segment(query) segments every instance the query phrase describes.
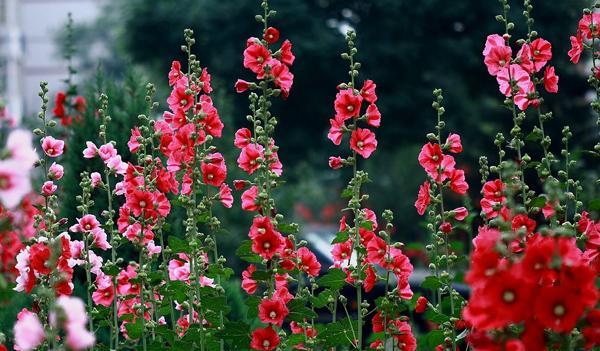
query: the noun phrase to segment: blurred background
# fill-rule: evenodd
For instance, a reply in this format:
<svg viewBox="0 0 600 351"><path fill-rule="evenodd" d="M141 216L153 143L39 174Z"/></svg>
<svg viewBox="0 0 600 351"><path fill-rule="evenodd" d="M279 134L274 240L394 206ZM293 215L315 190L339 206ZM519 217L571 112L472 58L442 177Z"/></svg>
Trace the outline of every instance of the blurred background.
<svg viewBox="0 0 600 351"><path fill-rule="evenodd" d="M488 75L481 53L488 34L501 33L504 27L493 19L502 9L496 0L271 0L271 6L279 12L270 24L280 29L282 37L291 39L296 59L292 71L296 78L289 99L273 103L280 122L276 132L287 185L277 193L280 212L303 224L303 233L314 241L336 232L340 209L346 205L338 198L349 174L328 169L327 157L347 151L334 147L326 137L337 85L347 79L347 67L339 55L345 49L344 32L352 27L357 33L358 59L362 64L360 80L371 79L377 83L378 106L383 116L381 129L377 130L378 152L364 163L374 182L367 185L370 207L379 214L386 208L395 211L397 239L409 243L427 237L413 205L419 186L425 178L416 156L436 121L431 105L433 88L444 89L448 131L461 134L465 152L457 157L458 166L467 170L471 201L464 204L478 214L479 192L478 156L487 155L493 165L497 160L493 139L498 131L508 135L512 124L511 113L503 107L496 80ZM27 126L39 108L37 93L39 80L49 80L52 95L66 88L62 80L67 76L64 29L68 11L73 13L78 91L89 102L85 118L62 131L72 136L67 155L64 207L64 216L76 217L74 198L79 192L78 172L94 167L79 156L84 142L96 136L94 109L98 91L106 92L111 100L112 132L122 150L138 114L143 112L144 85L147 81L155 83L163 110L169 90L167 75L172 59L182 59L183 28L193 28L197 41L195 52L212 75L215 103L225 124L223 142L229 153L230 180L241 176L235 168L236 151L230 148L235 130L246 125L247 97L233 90L235 80L252 78L241 62L247 37L262 34L253 16L260 11L259 0L0 0L0 95L8 102L11 113ZM560 78L558 95L545 94L544 110L552 110L555 118L546 125L546 133L553 138L552 151L559 156L562 126L569 125L574 135L572 148L580 161L575 174L586 186L585 203L599 196L593 182L599 177L600 165L581 150L590 149L599 136L595 117L589 107L589 88L585 79L590 67L583 62L576 66L568 62L569 36L575 34L582 8L591 4L585 0L533 1L534 30L553 44L553 64ZM224 213L223 242L228 258L246 234L250 215L233 209ZM510 20L516 24L518 38L526 28L521 1L511 1ZM542 153L539 144L528 141L527 151L534 159ZM527 135L537 122L537 117L530 116L524 126ZM410 244L411 255L419 256L422 252L419 244ZM468 245L468 238L457 237L459 244ZM172 230L176 234L180 224L174 220ZM230 261L238 270L240 262Z"/></svg>

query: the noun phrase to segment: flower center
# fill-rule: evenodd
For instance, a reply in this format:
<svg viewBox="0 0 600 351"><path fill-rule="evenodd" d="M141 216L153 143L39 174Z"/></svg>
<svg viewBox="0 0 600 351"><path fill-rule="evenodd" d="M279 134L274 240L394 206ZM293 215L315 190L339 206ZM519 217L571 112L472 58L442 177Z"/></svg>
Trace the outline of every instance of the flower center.
<svg viewBox="0 0 600 351"><path fill-rule="evenodd" d="M348 112L353 112L354 110L354 106L350 105L348 105L346 109L347 109Z"/></svg>
<svg viewBox="0 0 600 351"><path fill-rule="evenodd" d="M91 229L91 225L90 224L86 224L85 227L86 230L90 230Z"/></svg>
<svg viewBox="0 0 600 351"><path fill-rule="evenodd" d="M48 154L51 155L53 155L55 151L54 152L54 148L49 148L48 150Z"/></svg>
<svg viewBox="0 0 600 351"><path fill-rule="evenodd" d="M260 56L258 57L257 58L257 62L262 63L264 62L264 58Z"/></svg>
<svg viewBox="0 0 600 351"><path fill-rule="evenodd" d="M500 66L504 66L506 63L506 61L502 59L499 61L499 64Z"/></svg>
<svg viewBox="0 0 600 351"><path fill-rule="evenodd" d="M208 174L207 177L207 179L212 180L214 177L214 175L212 174Z"/></svg>
<svg viewBox="0 0 600 351"><path fill-rule="evenodd" d="M514 292L510 290L508 290L503 293L503 300L508 303L510 303L514 302L516 297Z"/></svg>
<svg viewBox="0 0 600 351"><path fill-rule="evenodd" d="M187 104L187 100L183 99L180 101L180 105L183 106L185 106Z"/></svg>
<svg viewBox="0 0 600 351"><path fill-rule="evenodd" d="M275 311L271 311L269 315L269 316L271 319L275 319L277 317L277 313Z"/></svg>
<svg viewBox="0 0 600 351"><path fill-rule="evenodd" d="M357 143L357 147L362 150L364 146L364 145L363 141L358 141Z"/></svg>
<svg viewBox="0 0 600 351"><path fill-rule="evenodd" d="M265 228L258 228L257 231L258 233L263 234L266 232Z"/></svg>
<svg viewBox="0 0 600 351"><path fill-rule="evenodd" d="M145 208L147 206L146 201L143 200L139 202L139 206L142 208Z"/></svg>
<svg viewBox="0 0 600 351"><path fill-rule="evenodd" d="M268 347L270 346L270 342L268 340L264 340L263 343L263 347L267 348Z"/></svg>
<svg viewBox="0 0 600 351"><path fill-rule="evenodd" d="M535 50L534 53L534 55L539 55L540 53L540 51L539 50Z"/></svg>
<svg viewBox="0 0 600 351"><path fill-rule="evenodd" d="M432 158L434 161L438 161L439 160L439 156L437 155L433 155Z"/></svg>
<svg viewBox="0 0 600 351"><path fill-rule="evenodd" d="M495 197L501 197L501 195L502 195L500 191L496 191L494 194Z"/></svg>
<svg viewBox="0 0 600 351"><path fill-rule="evenodd" d="M263 248L267 250L269 249L271 245L270 242L266 242L263 244Z"/></svg>
<svg viewBox="0 0 600 351"><path fill-rule="evenodd" d="M9 176L4 175L0 175L0 189L8 189L10 186L10 181L8 177Z"/></svg>
<svg viewBox="0 0 600 351"><path fill-rule="evenodd" d="M554 315L558 317L562 317L565 313L566 312L566 308L561 304L558 304L557 306L556 304L553 310Z"/></svg>

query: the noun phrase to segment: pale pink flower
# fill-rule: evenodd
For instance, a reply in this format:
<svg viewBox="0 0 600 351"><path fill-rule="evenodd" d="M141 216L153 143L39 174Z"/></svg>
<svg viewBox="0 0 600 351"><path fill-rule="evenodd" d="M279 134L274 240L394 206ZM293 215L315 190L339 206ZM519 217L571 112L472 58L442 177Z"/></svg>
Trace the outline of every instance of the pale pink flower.
<svg viewBox="0 0 600 351"><path fill-rule="evenodd" d="M126 173L127 167L127 163L123 162L120 155L116 155L107 160L106 163L107 167L111 170L118 174L122 175Z"/></svg>
<svg viewBox="0 0 600 351"><path fill-rule="evenodd" d="M64 173L64 167L61 165L54 162L49 168L49 178L55 180L59 180L63 177Z"/></svg>
<svg viewBox="0 0 600 351"><path fill-rule="evenodd" d="M38 156L35 150L32 146L32 133L23 129L15 129L9 135L6 144L6 149L10 151L11 157L15 160L21 162L25 168L30 169L38 159Z"/></svg>
<svg viewBox="0 0 600 351"><path fill-rule="evenodd" d="M113 247L108 243L107 239L107 235L105 231L104 230L100 228L95 228L97 229L92 230L93 240L93 244L100 249L105 251L109 249Z"/></svg>
<svg viewBox="0 0 600 351"><path fill-rule="evenodd" d="M51 136L45 136L41 141L42 146L43 150L47 156L52 157L57 157L63 154L64 150L64 141L56 139Z"/></svg>
<svg viewBox="0 0 600 351"><path fill-rule="evenodd" d="M102 178L99 172L92 172L90 176L91 180L91 184L93 188L96 188L102 184Z"/></svg>
<svg viewBox="0 0 600 351"><path fill-rule="evenodd" d="M117 156L117 151L112 143L106 143L108 144L101 145L98 149L98 154L105 162L111 158Z"/></svg>
<svg viewBox="0 0 600 351"><path fill-rule="evenodd" d="M188 282L190 274L190 266L188 257L182 253L178 254L179 259L174 259L170 260L168 265L169 279L174 281L177 280Z"/></svg>
<svg viewBox="0 0 600 351"><path fill-rule="evenodd" d="M0 160L0 202L7 208L12 209L20 203L23 197L31 191L31 184L27 169L23 167L23 163L13 160Z"/></svg>
<svg viewBox="0 0 600 351"><path fill-rule="evenodd" d="M88 141L86 141L86 147L83 151L83 154L84 158L94 158L97 154L98 153L98 149L96 145L92 142Z"/></svg>
<svg viewBox="0 0 600 351"><path fill-rule="evenodd" d="M41 189L43 195L48 196L52 195L57 189L57 185L55 185L53 181L45 181Z"/></svg>
<svg viewBox="0 0 600 351"><path fill-rule="evenodd" d="M24 351L36 349L44 340L45 336L43 327L36 314L25 309L24 309L17 315L17 321L14 327L15 346Z"/></svg>
<svg viewBox="0 0 600 351"><path fill-rule="evenodd" d="M159 245L155 245L155 243L152 239L147 245L148 252L148 256L151 258L153 255L157 255L161 253L162 249L163 248Z"/></svg>

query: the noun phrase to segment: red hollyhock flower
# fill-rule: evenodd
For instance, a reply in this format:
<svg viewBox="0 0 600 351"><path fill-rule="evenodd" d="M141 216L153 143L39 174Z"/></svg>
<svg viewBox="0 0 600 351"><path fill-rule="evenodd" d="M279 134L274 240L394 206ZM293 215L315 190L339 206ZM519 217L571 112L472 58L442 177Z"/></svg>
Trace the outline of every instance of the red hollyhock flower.
<svg viewBox="0 0 600 351"><path fill-rule="evenodd" d="M235 84L235 88L237 93L241 93L247 90L249 87L251 83L247 81L239 79L238 79Z"/></svg>
<svg viewBox="0 0 600 351"><path fill-rule="evenodd" d="M231 208L234 200L231 188L226 184L224 183L220 185L219 192L219 199L223 205L223 206L227 208Z"/></svg>
<svg viewBox="0 0 600 351"><path fill-rule="evenodd" d="M274 84L281 89L282 94L283 98L287 98L293 84L294 75L289 71L289 67L279 61L274 59L273 59L268 62L268 64L271 68L270 73L274 78Z"/></svg>
<svg viewBox="0 0 600 351"><path fill-rule="evenodd" d="M386 260L388 252L388 246L386 242L380 237L376 236L371 240L370 240L367 246L367 261L372 264L379 264L385 267L386 263Z"/></svg>
<svg viewBox="0 0 600 351"><path fill-rule="evenodd" d="M180 62L176 60L172 62L171 69L168 74L169 81L169 85L171 86L175 85L180 78L184 76L181 70L181 66Z"/></svg>
<svg viewBox="0 0 600 351"><path fill-rule="evenodd" d="M292 52L292 45L290 41L286 39L282 44L279 53L280 51L280 58L283 63L288 66L292 65L295 59L295 57Z"/></svg>
<svg viewBox="0 0 600 351"><path fill-rule="evenodd" d="M375 104L370 104L366 110L367 122L368 125L378 128L380 126L381 120L381 114Z"/></svg>
<svg viewBox="0 0 600 351"><path fill-rule="evenodd" d="M213 90L211 84L211 76L208 72L207 68L205 66L202 70L201 75L199 79L202 84L202 89L206 94L210 94Z"/></svg>
<svg viewBox="0 0 600 351"><path fill-rule="evenodd" d="M252 333L250 346L253 350L260 351L270 351L275 349L280 343L280 339L276 331L270 325L264 328L259 328L255 329Z"/></svg>
<svg viewBox="0 0 600 351"><path fill-rule="evenodd" d="M431 200L430 195L430 185L429 181L425 181L419 188L417 200L415 202L415 206L419 215L423 215L429 205Z"/></svg>
<svg viewBox="0 0 600 351"><path fill-rule="evenodd" d="M279 40L280 34L278 30L277 29L273 27L268 27L265 31L263 35L263 39L269 44L273 44Z"/></svg>
<svg viewBox="0 0 600 351"><path fill-rule="evenodd" d="M258 307L258 316L261 322L268 323L276 325L281 326L285 317L289 314L289 310L283 300L277 298L273 298L269 299L265 298L261 302Z"/></svg>
<svg viewBox="0 0 600 351"><path fill-rule="evenodd" d="M344 131L343 133L343 128L345 124L343 119L339 118L336 115L336 117L329 120L331 125L328 134L328 139L332 141L335 145L340 145L342 138Z"/></svg>
<svg viewBox="0 0 600 351"><path fill-rule="evenodd" d="M504 192L505 186L503 182L499 179L492 181L488 181L484 184L483 189L483 196L487 199L496 202L503 203L505 200Z"/></svg>
<svg viewBox="0 0 600 351"><path fill-rule="evenodd" d="M578 33L582 33L587 39L591 39L598 36L600 32L600 28L598 24L600 23L600 13L593 13L589 14L583 15L578 24Z"/></svg>
<svg viewBox="0 0 600 351"><path fill-rule="evenodd" d="M263 147L258 144L251 143L242 148L241 152L237 160L238 166L249 174L251 174L258 169L259 165L258 158L262 157L263 151Z"/></svg>
<svg viewBox="0 0 600 351"><path fill-rule="evenodd" d="M257 211L261 208L259 204L257 204L256 200L258 196L258 187L254 185L245 191L243 193L241 197L242 205L242 209L246 211Z"/></svg>
<svg viewBox="0 0 600 351"><path fill-rule="evenodd" d="M333 157L333 156L329 158L329 167L333 169L338 169L342 168L343 164L343 159L340 157Z"/></svg>
<svg viewBox="0 0 600 351"><path fill-rule="evenodd" d="M530 44L530 48L532 57L532 61L534 65L536 72L540 71L552 57L552 47L551 43L546 40L542 38L537 38Z"/></svg>
<svg viewBox="0 0 600 351"><path fill-rule="evenodd" d="M361 105L363 98L361 95L355 95L352 88L339 91L336 95L336 98L334 104L334 108L336 112L336 119L344 121L353 117L359 117Z"/></svg>
<svg viewBox="0 0 600 351"><path fill-rule="evenodd" d="M573 36L570 37L571 47L571 48L568 53L571 62L575 64L579 62L581 54L583 51L583 41L580 33L578 33L577 37Z"/></svg>
<svg viewBox="0 0 600 351"><path fill-rule="evenodd" d="M473 240L474 251L471 257L471 265L470 269L467 273L465 280L473 288L477 288L486 282L487 277L496 273L499 268L499 264L501 257L497 249L497 245L499 244L501 234L499 230L483 226L478 228L478 234Z"/></svg>
<svg viewBox="0 0 600 351"><path fill-rule="evenodd" d="M264 72L263 69L267 62L271 57L269 52L267 48L262 45L257 43L253 43L246 48L243 53L244 59L243 63L244 67L249 69L256 74L260 74Z"/></svg>
<svg viewBox="0 0 600 351"><path fill-rule="evenodd" d="M375 91L376 87L376 84L371 80L365 80L363 84L363 86L360 91L361 96L363 97L365 101L369 102L370 104L374 104L377 100L378 99Z"/></svg>
<svg viewBox="0 0 600 351"><path fill-rule="evenodd" d="M495 46L490 49L489 53L485 56L484 61L490 75L495 76L503 69L509 65L511 60L512 55L512 51L510 47L502 45L504 46Z"/></svg>
<svg viewBox="0 0 600 351"><path fill-rule="evenodd" d="M139 217L143 213L146 218L153 217L154 215L154 198L152 195L152 193L136 189L130 194L126 198L126 204L131 210L134 216Z"/></svg>
<svg viewBox="0 0 600 351"><path fill-rule="evenodd" d="M425 297L421 296L417 299L417 302L415 308L415 312L418 313L424 313L427 308L428 301Z"/></svg>
<svg viewBox="0 0 600 351"><path fill-rule="evenodd" d="M221 186L225 180L227 176L227 171L224 165L218 165L218 164L202 162L201 165L201 170L204 183L210 185L217 187Z"/></svg>
<svg viewBox="0 0 600 351"><path fill-rule="evenodd" d="M558 84L559 78L555 73L555 69L553 66L549 66L545 68L544 77L544 86L547 92L552 93L557 93L558 91Z"/></svg>
<svg viewBox="0 0 600 351"><path fill-rule="evenodd" d="M394 338L400 351L415 351L417 347L417 342L412 332L412 329L410 325L407 321L397 320L393 322L395 331L394 334Z"/></svg>
<svg viewBox="0 0 600 351"><path fill-rule="evenodd" d="M246 128L241 128L236 131L235 136L234 145L238 148L242 149L251 143L251 141L252 135L250 130Z"/></svg>
<svg viewBox="0 0 600 351"><path fill-rule="evenodd" d="M364 158L369 158L374 151L376 150L377 146L377 141L373 132L367 129L359 128L352 132L350 140L350 147Z"/></svg>
<svg viewBox="0 0 600 351"><path fill-rule="evenodd" d="M377 280L377 276L374 270L372 265L368 265L365 271L365 277L363 281L363 287L366 293L370 292L373 289L375 285Z"/></svg>
<svg viewBox="0 0 600 351"><path fill-rule="evenodd" d="M320 272L321 266L316 257L315 254L305 247L302 247L297 250L298 261L299 260L298 268L309 276L314 277L318 276Z"/></svg>
<svg viewBox="0 0 600 351"><path fill-rule="evenodd" d="M456 169L451 172L450 179L450 186L451 190L460 195L464 195L467 191L469 188L468 184L465 180L464 170Z"/></svg>
<svg viewBox="0 0 600 351"><path fill-rule="evenodd" d="M452 133L450 133L447 138L445 143L444 148L453 153L458 153L462 152L463 149L461 141L460 135Z"/></svg>
<svg viewBox="0 0 600 351"><path fill-rule="evenodd" d="M258 254L264 259L271 260L275 254L281 254L285 246L285 242L282 236L277 232L273 231L269 231L264 234L259 235L252 240L252 248L253 252Z"/></svg>
<svg viewBox="0 0 600 351"><path fill-rule="evenodd" d="M537 225L536 221L530 218L525 214L520 214L518 215L517 215L512 219L511 224L512 230L516 232L520 230L524 230L526 234L532 234L534 231Z"/></svg>
<svg viewBox="0 0 600 351"><path fill-rule="evenodd" d="M269 217L265 216L258 216L253 219L253 222L250 228L248 235L251 239L255 239L257 237L266 233L275 231L272 223Z"/></svg>
<svg viewBox="0 0 600 351"><path fill-rule="evenodd" d="M543 293L539 294L535 300L534 313L537 319L543 327L549 328L557 332L567 332L571 331L583 314L585 306L577 296L576 292L568 286L554 286L543 290Z"/></svg>
<svg viewBox="0 0 600 351"><path fill-rule="evenodd" d="M47 245L43 243L35 243L30 247L29 256L30 265L31 269L37 273L45 275L51 273L51 268L46 266L46 263L50 257L51 253Z"/></svg>
<svg viewBox="0 0 600 351"><path fill-rule="evenodd" d="M434 179L438 177L438 169L441 165L444 158L444 156L439 145L440 144L426 143L422 148L418 156L419 163L430 176Z"/></svg>
<svg viewBox="0 0 600 351"><path fill-rule="evenodd" d="M187 80L179 80L174 87L170 95L167 100L170 109L175 113L180 110L187 111L191 108L194 102L194 98L193 94L186 94L186 90L188 89Z"/></svg>
<svg viewBox="0 0 600 351"><path fill-rule="evenodd" d="M340 263L347 260L351 257L352 247L352 243L349 239L349 241L342 243L336 243L333 247L331 251L335 263Z"/></svg>
<svg viewBox="0 0 600 351"><path fill-rule="evenodd" d="M256 268L253 264L252 264L247 267L247 269L242 272L242 282L241 287L249 294L253 294L256 290L258 285L256 280L252 279L252 275Z"/></svg>

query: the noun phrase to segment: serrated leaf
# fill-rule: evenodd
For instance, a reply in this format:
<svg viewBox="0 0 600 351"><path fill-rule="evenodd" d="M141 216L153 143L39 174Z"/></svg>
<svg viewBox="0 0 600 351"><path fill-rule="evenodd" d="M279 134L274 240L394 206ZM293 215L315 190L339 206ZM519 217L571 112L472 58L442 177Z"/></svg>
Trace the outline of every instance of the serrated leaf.
<svg viewBox="0 0 600 351"><path fill-rule="evenodd" d="M295 299L290 301L287 305L289 312L287 319L292 321L301 322L305 320L314 319L312 318L317 318L317 314L306 306L306 301L301 299Z"/></svg>
<svg viewBox="0 0 600 351"><path fill-rule="evenodd" d="M241 259L247 262L252 263L258 263L262 262L262 260L260 256L256 254L252 251L252 241L250 240L244 240L236 251L236 255Z"/></svg>
<svg viewBox="0 0 600 351"><path fill-rule="evenodd" d="M347 231L341 231L343 232L338 232L335 237L332 241L331 244L342 243L347 242L349 238L349 232Z"/></svg>
<svg viewBox="0 0 600 351"><path fill-rule="evenodd" d="M442 285L442 284L437 277L433 276L427 276L423 281L421 284L421 288L431 290L435 290L439 289Z"/></svg>
<svg viewBox="0 0 600 351"><path fill-rule="evenodd" d="M346 273L342 269L336 268L331 269L323 276L317 281L318 285L322 287L327 287L333 290L338 290L342 288L346 283L345 281L346 277Z"/></svg>
<svg viewBox="0 0 600 351"><path fill-rule="evenodd" d="M249 348L250 338L250 326L244 322L238 321L229 321L224 324L224 329L216 333L217 337L227 340L231 342L232 349L238 349L243 350Z"/></svg>
<svg viewBox="0 0 600 351"><path fill-rule="evenodd" d="M169 247L173 252L178 253L189 253L190 249L189 247L189 243L186 241L174 236L169 236L168 239L168 243Z"/></svg>
<svg viewBox="0 0 600 351"><path fill-rule="evenodd" d="M142 322L140 318L137 322L130 322L125 324L125 327L127 331L127 335L132 339L139 339L142 335L142 333L143 327Z"/></svg>

